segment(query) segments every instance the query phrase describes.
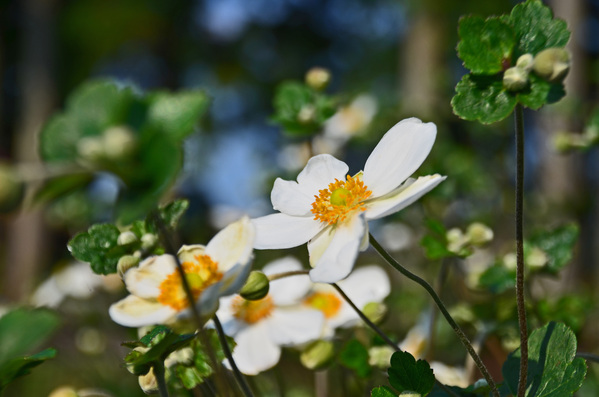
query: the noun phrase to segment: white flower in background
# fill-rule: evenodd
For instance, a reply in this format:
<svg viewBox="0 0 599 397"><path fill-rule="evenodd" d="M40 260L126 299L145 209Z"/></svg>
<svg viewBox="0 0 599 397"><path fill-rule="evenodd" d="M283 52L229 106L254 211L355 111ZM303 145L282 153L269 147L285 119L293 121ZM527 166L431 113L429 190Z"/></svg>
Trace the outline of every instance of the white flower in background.
<svg viewBox="0 0 599 397"><path fill-rule="evenodd" d="M216 234L206 246L201 245L183 246L178 255L200 314L205 317L213 315L218 306L218 299L222 296L234 294L242 287L250 271L252 258L252 247L254 239L254 228L248 218L244 218L231 224ZM137 267L129 269L124 275L124 281L130 295L110 307L109 313L113 321L125 326L134 327L156 324L164 324L174 322L179 318L189 316L189 304L174 257L170 255L161 255L148 258Z"/></svg>
<svg viewBox="0 0 599 397"><path fill-rule="evenodd" d="M376 114L378 107L376 99L370 95L362 94L355 98L348 106L342 107L329 119L326 122L324 128L324 136L328 138L333 138L345 140L364 132L366 128L370 123Z"/></svg>
<svg viewBox="0 0 599 397"><path fill-rule="evenodd" d="M312 269L310 275L312 281L329 283L341 280L351 272L359 250L365 250L368 245L368 220L377 219L399 211L412 203L439 184L445 177L437 174L421 177L417 179L408 178L422 163L429 154L436 136L436 126L432 123L422 123L419 119L411 118L399 122L384 135L367 160L363 171L353 176L347 175L349 168L345 163L327 154L312 157L295 181L276 180L270 197L274 209L280 212L251 220L256 227L255 249L277 249L294 247L307 242Z"/></svg>
<svg viewBox="0 0 599 397"><path fill-rule="evenodd" d="M222 323L226 334L235 338L236 346L233 352L233 358L240 371L247 375L255 375L276 365L280 358L282 346L298 346L317 339L322 335L324 323L324 317L321 311L310 308L302 304L302 299L310 289L311 284L308 277L295 276L272 281L267 297L260 300L252 301L245 300L239 295L221 298L220 305L217 315ZM301 269L301 265L292 259L284 258L267 265L263 270L265 274L272 274Z"/></svg>

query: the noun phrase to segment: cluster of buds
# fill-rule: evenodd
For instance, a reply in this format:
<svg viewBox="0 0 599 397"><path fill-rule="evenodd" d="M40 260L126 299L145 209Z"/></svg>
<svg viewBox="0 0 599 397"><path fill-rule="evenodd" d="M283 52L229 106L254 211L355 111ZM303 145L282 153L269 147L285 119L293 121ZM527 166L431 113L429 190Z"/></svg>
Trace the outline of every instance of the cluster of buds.
<svg viewBox="0 0 599 397"><path fill-rule="evenodd" d="M539 52L535 57L531 54L525 54L519 57L515 66L505 70L503 77L503 86L510 91L520 91L529 85L529 73L533 72L542 78L552 83L562 82L569 70L570 66L570 54L565 48L549 48Z"/></svg>
<svg viewBox="0 0 599 397"><path fill-rule="evenodd" d="M555 135L553 142L554 146L557 151L563 153L576 149L586 150L599 143L599 129L595 126L589 126L582 133L572 132L560 132Z"/></svg>
<svg viewBox="0 0 599 397"><path fill-rule="evenodd" d="M80 139L77 145L78 156L85 162L96 163L100 161L121 161L126 159L133 155L137 149L138 142L134 132L128 126L114 126L107 129L99 136L91 136Z"/></svg>
<svg viewBox="0 0 599 397"><path fill-rule="evenodd" d="M468 226L465 233L458 228L453 228L447 231L446 236L448 242L447 247L448 250L458 255L467 255L471 248L475 246L480 246L492 240L493 238L493 231L485 225L481 223L475 222Z"/></svg>
<svg viewBox="0 0 599 397"><path fill-rule="evenodd" d="M117 237L117 245L127 247L138 246L139 248L134 251L132 255L123 255L119 260L117 264L117 272L122 277L128 269L138 266L144 253L150 252L155 248L158 243L158 236L151 233L145 233L139 239L136 234L131 231L124 231Z"/></svg>

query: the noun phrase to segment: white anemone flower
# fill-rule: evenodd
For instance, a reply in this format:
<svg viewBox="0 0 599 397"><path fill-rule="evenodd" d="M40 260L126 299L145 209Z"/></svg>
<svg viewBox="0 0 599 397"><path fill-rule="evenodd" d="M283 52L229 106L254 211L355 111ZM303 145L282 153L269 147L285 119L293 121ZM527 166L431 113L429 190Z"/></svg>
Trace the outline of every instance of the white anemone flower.
<svg viewBox="0 0 599 397"><path fill-rule="evenodd" d="M250 270L253 257L252 250L255 232L249 218L245 217L226 227L214 236L206 246L201 245L183 246L180 250L178 256L184 270L186 279L189 285L201 316L206 317L211 316L218 307L218 299L222 296L230 295L238 292L245 282ZM189 303L182 284L182 280L174 257L170 255L152 256L143 261L139 266L128 270L123 278L130 295L110 307L109 314L113 321L127 327L140 327L148 325L172 323L178 319L190 316Z"/></svg>
<svg viewBox="0 0 599 397"><path fill-rule="evenodd" d="M367 160L363 170L353 176L348 175L348 165L330 155L323 154L312 157L294 182L277 178L270 196L273 208L281 212L252 220L256 228L255 249L278 249L295 247L307 242L312 269L310 275L311 281L329 283L336 282L348 276L352 269L359 251L368 248L368 221L392 214L411 204L443 181L445 177L437 174L416 178L407 178L418 169L430 152L436 136L436 126L432 123L424 123L415 117L398 122L384 135Z"/></svg>
<svg viewBox="0 0 599 397"><path fill-rule="evenodd" d="M222 323L225 333L234 338L236 346L233 352L233 358L240 371L247 375L256 375L276 365L280 358L282 347L298 346L320 338L323 331L324 319L322 312L302 304L302 299L312 287L308 277L294 276L271 282L269 293L265 298L255 301L249 301L238 296L221 298L220 305L217 315ZM263 269L265 274L272 274L301 269L301 265L288 258L283 258L268 265Z"/></svg>

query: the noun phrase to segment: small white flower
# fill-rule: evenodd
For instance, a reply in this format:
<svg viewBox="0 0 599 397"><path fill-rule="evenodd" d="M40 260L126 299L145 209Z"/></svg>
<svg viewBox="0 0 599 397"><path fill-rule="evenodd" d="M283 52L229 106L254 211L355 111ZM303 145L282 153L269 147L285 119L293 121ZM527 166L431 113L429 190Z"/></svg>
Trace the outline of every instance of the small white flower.
<svg viewBox="0 0 599 397"><path fill-rule="evenodd" d="M295 181L276 180L271 195L272 207L279 212L252 220L256 228L255 249L277 249L294 247L307 242L312 270L310 274L312 281L329 283L338 281L348 276L352 269L359 250L365 250L368 245L368 226L367 221L380 218L399 211L412 203L439 184L446 177L436 174L413 179L408 177L419 167L429 154L436 136L436 126L432 123L422 123L419 119L411 118L399 122L384 135L367 160L363 171L353 176L347 175L349 168L345 163L327 154L318 155L310 159Z"/></svg>
<svg viewBox="0 0 599 397"><path fill-rule="evenodd" d="M296 276L273 281L268 295L263 299L256 301L248 301L238 296L221 298L220 305L217 315L221 321L226 334L235 338L236 346L233 352L233 357L240 371L247 375L255 375L272 367L278 363L281 353L281 346L295 346L304 344L320 337L324 326L324 316L320 311L309 308L302 304L301 300L307 293L311 284L307 277ZM288 257L271 263L263 269L266 274L271 274L302 269L300 263L291 263Z"/></svg>
<svg viewBox="0 0 599 397"><path fill-rule="evenodd" d="M243 286L251 267L254 229L248 218L244 218L231 224L216 234L207 245L183 246L178 255L186 275L186 279L190 287L200 314L205 317L211 316L218 307L218 299L222 296L234 294ZM170 323L189 315L189 305L175 259L172 255L161 255L147 258L138 267L129 269L124 276L124 281L130 295L110 307L109 313L113 321L125 326L138 327L149 325Z"/></svg>

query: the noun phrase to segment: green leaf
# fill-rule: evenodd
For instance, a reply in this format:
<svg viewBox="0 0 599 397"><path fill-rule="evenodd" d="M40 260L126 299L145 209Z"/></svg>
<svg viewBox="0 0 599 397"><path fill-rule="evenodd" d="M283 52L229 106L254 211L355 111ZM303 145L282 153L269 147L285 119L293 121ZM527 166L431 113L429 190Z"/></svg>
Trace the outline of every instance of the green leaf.
<svg viewBox="0 0 599 397"><path fill-rule="evenodd" d="M479 285L490 290L492 292L498 294L510 289L515 288L515 270L510 270L504 266L497 264L485 270L481 275L479 279Z"/></svg>
<svg viewBox="0 0 599 397"><path fill-rule="evenodd" d="M407 391L413 391L419 393L424 396L428 394L432 389L435 382L433 371L425 360L416 360L410 353L399 351L393 354L391 358L391 368L388 369L389 381L394 388L400 392Z"/></svg>
<svg viewBox="0 0 599 397"><path fill-rule="evenodd" d="M37 203L48 202L69 194L86 186L93 180L93 175L89 173L81 173L77 174L73 174L58 177L47 180L36 192L33 200Z"/></svg>
<svg viewBox="0 0 599 397"><path fill-rule="evenodd" d="M430 235L425 235L420 242L421 246L425 249L425 254L429 259L434 260L440 259L442 258L455 256L455 254L450 251L446 248L446 243Z"/></svg>
<svg viewBox="0 0 599 397"><path fill-rule="evenodd" d="M477 16L468 16L460 19L458 32L460 37L460 41L457 47L458 55L464 62L464 66L469 69L473 74L494 74L503 70L506 63L509 65L512 50L515 43L514 33L510 25L503 22L498 18L487 18L486 20Z"/></svg>
<svg viewBox="0 0 599 397"><path fill-rule="evenodd" d="M0 366L0 392L11 382L18 377L24 376L30 373L31 369L39 365L45 361L56 356L56 350L52 348L49 348L30 356L22 357L13 359L6 363Z"/></svg>
<svg viewBox="0 0 599 397"><path fill-rule="evenodd" d="M549 272L556 275L572 258L572 252L577 241L579 233L579 227L575 224L570 224L551 230L538 233L531 237L530 243L538 247L546 253L549 258L546 267Z"/></svg>
<svg viewBox="0 0 599 397"><path fill-rule="evenodd" d="M364 378L370 376L371 372L371 368L368 361L369 358L368 351L364 345L355 339L351 339L344 347L339 354L339 362L346 367L355 371L357 375Z"/></svg>
<svg viewBox="0 0 599 397"><path fill-rule="evenodd" d="M397 397L397 393L396 393L386 386L382 386L372 389L371 393L371 397Z"/></svg>
<svg viewBox="0 0 599 397"><path fill-rule="evenodd" d="M169 135L175 140L181 140L194 131L194 128L208 107L209 101L207 96L203 91L197 90L192 90L173 93L165 92L153 93L150 97L150 104L147 112L147 123L157 129Z"/></svg>
<svg viewBox="0 0 599 397"><path fill-rule="evenodd" d="M543 327L532 332L529 337L528 344L529 352L527 386L526 396L543 397L563 397L572 396L574 392L580 388L586 374L586 362L581 358L575 358L577 343L574 333L565 325L560 323L551 322ZM519 375L520 348L518 349L510 354L502 369L505 380L511 391L516 393Z"/></svg>
<svg viewBox="0 0 599 397"><path fill-rule="evenodd" d="M180 219L189 207L189 201L184 199L179 199L159 207L159 213L162 220L166 226L172 229L175 229Z"/></svg>
<svg viewBox="0 0 599 397"><path fill-rule="evenodd" d="M119 258L128 253L126 248L117 245L117 240L120 233L119 229L114 225L106 223L92 225L87 232L83 232L78 234L69 241L68 247L72 255L77 259L81 261L90 263L93 271L98 274L108 274L116 272L116 268Z"/></svg>
<svg viewBox="0 0 599 397"><path fill-rule="evenodd" d="M506 20L510 21L516 35L516 47L514 53L514 60L523 54L530 53L534 55L545 49L553 47L564 47L568 42L570 35L566 22L560 19L554 19L551 9L543 4L541 0L529 0L515 6L510 15Z"/></svg>
<svg viewBox="0 0 599 397"><path fill-rule="evenodd" d="M545 104L553 103L559 101L565 94L564 88L562 83L551 83L539 77L532 72L529 76L529 86L524 90L517 93L517 100L523 105L531 109L536 110L543 106Z"/></svg>
<svg viewBox="0 0 599 397"><path fill-rule="evenodd" d="M488 124L499 121L507 117L512 111L516 104L516 98L505 91L504 89L501 75L488 76L484 75L476 75L468 74L463 77L456 87L456 93L451 102L455 114L460 117L467 120L479 120L481 123Z"/></svg>

